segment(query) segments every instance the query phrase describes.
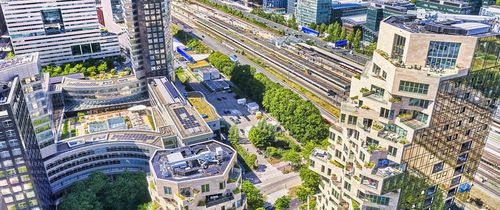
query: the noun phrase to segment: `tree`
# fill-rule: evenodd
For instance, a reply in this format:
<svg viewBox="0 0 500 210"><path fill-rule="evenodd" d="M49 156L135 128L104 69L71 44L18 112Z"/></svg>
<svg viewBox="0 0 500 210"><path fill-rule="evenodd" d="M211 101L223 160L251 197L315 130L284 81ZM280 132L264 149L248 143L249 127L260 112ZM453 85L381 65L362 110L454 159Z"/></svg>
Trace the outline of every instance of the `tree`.
<svg viewBox="0 0 500 210"><path fill-rule="evenodd" d="M237 145L239 142L239 131L237 127L237 126L232 125L234 126L232 126L230 127L228 135L228 139L231 144Z"/></svg>
<svg viewBox="0 0 500 210"><path fill-rule="evenodd" d="M243 192L246 194L248 207L250 209L256 209L264 206L264 199L259 189L258 189L251 183L247 180L246 180L242 183L241 187Z"/></svg>
<svg viewBox="0 0 500 210"><path fill-rule="evenodd" d="M248 161L251 165L251 166L255 168L257 165L256 166L257 155L255 154L250 154L247 159L248 159Z"/></svg>
<svg viewBox="0 0 500 210"><path fill-rule="evenodd" d="M102 173L94 173L86 180L78 182L66 192L63 196L62 202L59 209L64 210L71 210L75 209L84 210L101 210L105 209L110 210L133 209L137 209L137 206L150 201L149 193L147 189L148 185L144 173L127 173L116 176L114 182Z"/></svg>
<svg viewBox="0 0 500 210"><path fill-rule="evenodd" d="M355 36L354 31L355 30L351 30L347 36L346 39L348 42L352 43L354 39L354 34Z"/></svg>
<svg viewBox="0 0 500 210"><path fill-rule="evenodd" d="M324 23L322 23L319 28L319 33L321 34L326 31L328 26Z"/></svg>
<svg viewBox="0 0 500 210"><path fill-rule="evenodd" d="M258 122L256 126L252 127L249 132L248 138L256 147L260 149L264 149L269 146L270 146L273 141L274 143L275 137L275 130L274 126L269 124L265 121L263 121L265 120Z"/></svg>
<svg viewBox="0 0 500 210"><path fill-rule="evenodd" d="M309 27L311 29L316 30L317 26L318 27L316 23L314 23L314 22L310 24Z"/></svg>
<svg viewBox="0 0 500 210"><path fill-rule="evenodd" d="M500 6L500 0L496 0L496 5Z"/></svg>
<svg viewBox="0 0 500 210"><path fill-rule="evenodd" d="M334 24L332 23L328 25L327 32L328 34L332 35L334 31Z"/></svg>
<svg viewBox="0 0 500 210"><path fill-rule="evenodd" d="M302 203L306 203L307 202L307 198L315 193L315 189L314 191L313 189L303 186L304 185L300 186L297 192L297 196L298 200L302 202Z"/></svg>
<svg viewBox="0 0 500 210"><path fill-rule="evenodd" d="M340 40L344 40L346 37L346 29L347 28L343 27L341 29L340 37L339 38Z"/></svg>
<svg viewBox="0 0 500 210"><path fill-rule="evenodd" d="M354 48L359 48L362 34L361 30L356 30L356 31L353 41Z"/></svg>
<svg viewBox="0 0 500 210"><path fill-rule="evenodd" d="M297 168L298 167L301 165L302 158L300 154L294 150L287 150L283 155L283 159L287 161L290 161L293 167Z"/></svg>
<svg viewBox="0 0 500 210"><path fill-rule="evenodd" d="M302 185L304 186L312 189L316 189L318 186L320 182L320 175L315 172L307 168L303 168L299 171L299 175L303 183Z"/></svg>
<svg viewBox="0 0 500 210"><path fill-rule="evenodd" d="M107 62L102 62L97 68L97 69L99 72L103 72L109 69L108 68Z"/></svg>
<svg viewBox="0 0 500 210"><path fill-rule="evenodd" d="M283 196L279 198L275 201L274 205L276 210L287 210L290 206L290 199L291 201L290 197L286 196Z"/></svg>

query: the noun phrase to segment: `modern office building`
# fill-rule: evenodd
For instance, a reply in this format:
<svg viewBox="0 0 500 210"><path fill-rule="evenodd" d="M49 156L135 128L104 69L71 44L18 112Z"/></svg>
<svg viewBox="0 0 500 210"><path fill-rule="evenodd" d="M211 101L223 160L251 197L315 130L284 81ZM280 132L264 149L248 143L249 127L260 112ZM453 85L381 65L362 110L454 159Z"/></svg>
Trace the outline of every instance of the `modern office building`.
<svg viewBox="0 0 500 210"><path fill-rule="evenodd" d="M351 84L350 101L342 103L339 123L330 129L330 145L326 151L316 150L311 156L311 168L322 176L320 188L321 193L317 197L319 209L337 209L341 207L352 209L401 209L408 205L407 195L421 196L422 201L409 208L428 209L440 209L452 206L457 197L462 198L467 197L479 162L491 121L491 113L498 103L500 91L499 34L491 32L491 25L474 22L457 21L437 22L428 21L416 24L414 17L398 17L394 16L384 20L380 26L380 32L385 35L379 37L377 47L372 60L358 78L354 77ZM411 183L423 183L415 180L423 180L428 183L416 187Z"/></svg>
<svg viewBox="0 0 500 210"><path fill-rule="evenodd" d="M172 42L170 32L170 8L171 1L153 0L124 0L122 5L125 13L125 22L127 27L130 43L127 47L132 59L132 66L136 77L140 78L158 76L166 76L170 79L174 79L173 72L173 66Z"/></svg>
<svg viewBox="0 0 500 210"><path fill-rule="evenodd" d="M302 26L308 26L312 23L318 24L325 23L330 23L331 4L332 6L331 0L297 0L297 4L295 10L295 16L298 24Z"/></svg>
<svg viewBox="0 0 500 210"><path fill-rule="evenodd" d="M286 10L287 6L287 0L263 0L263 6L262 6L265 11L273 11L281 9L282 10Z"/></svg>
<svg viewBox="0 0 500 210"><path fill-rule="evenodd" d="M151 187L149 189L153 200L158 202L162 209L245 209L245 199L239 188L242 180L242 171L237 161L237 155L235 150L229 146L213 140L173 149L157 150L150 160L150 167L151 175L147 177Z"/></svg>
<svg viewBox="0 0 500 210"><path fill-rule="evenodd" d="M464 14L477 15L479 12L481 7L484 6L494 5L496 1L488 0L446 0L442 1L426 0L416 0L416 6L419 8L430 10L444 12L442 13Z"/></svg>
<svg viewBox="0 0 500 210"><path fill-rule="evenodd" d="M366 21L363 27L363 40L365 41L372 42L376 41L381 21L386 18L390 16L396 16L405 15L411 10L415 10L415 5L409 2L404 0L392 1L380 0L370 2L367 13Z"/></svg>
<svg viewBox="0 0 500 210"><path fill-rule="evenodd" d="M2 78L2 87L0 91L0 120L2 123L0 127L0 160L2 164L0 168L0 209L51 209L52 205L52 194L44 167L42 158L34 129L31 122L30 115L19 77L15 77L11 79ZM4 69L0 67L0 72ZM16 65L11 63L10 65Z"/></svg>
<svg viewBox="0 0 500 210"><path fill-rule="evenodd" d="M479 14L481 16L487 16L496 17L500 16L500 6L494 5L490 6L487 6L481 7Z"/></svg>
<svg viewBox="0 0 500 210"><path fill-rule="evenodd" d="M346 17L351 17L355 16L366 15L367 13L367 9L369 5L365 3L351 3L333 2L332 5L332 9L331 13L330 20L331 23L336 22L342 22L341 18Z"/></svg>
<svg viewBox="0 0 500 210"><path fill-rule="evenodd" d="M161 149L182 147L199 143L212 139L214 135L209 126L197 111L189 104L185 100L174 86L166 78L162 77L148 80L147 91L151 99L140 103L131 103L119 105L109 105L105 103L100 106L76 111L70 110L62 114L57 127L60 134L56 143L57 151L49 157L44 159L44 164L46 168L50 186L56 198L61 196L62 192L75 182L86 179L91 173L98 172L110 175L131 171L150 172L149 160L157 150ZM63 94L62 97L74 97Z"/></svg>
<svg viewBox="0 0 500 210"><path fill-rule="evenodd" d="M297 0L287 0L287 8L286 10L287 14L295 15L295 11Z"/></svg>
<svg viewBox="0 0 500 210"><path fill-rule="evenodd" d="M91 0L59 1L42 0L38 1L3 1L0 3L11 41L13 49L16 55L26 55L38 52L42 66L53 63L58 64L84 60L90 58L100 58L120 55L120 50L116 35L111 33L102 32L98 19L97 12L96 1Z"/></svg>

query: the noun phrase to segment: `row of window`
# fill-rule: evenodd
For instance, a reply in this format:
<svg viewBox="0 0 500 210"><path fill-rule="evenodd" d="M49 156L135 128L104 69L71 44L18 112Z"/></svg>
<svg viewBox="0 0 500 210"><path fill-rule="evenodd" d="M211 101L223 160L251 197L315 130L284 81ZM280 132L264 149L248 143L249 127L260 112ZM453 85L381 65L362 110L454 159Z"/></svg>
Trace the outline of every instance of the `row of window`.
<svg viewBox="0 0 500 210"><path fill-rule="evenodd" d="M92 43L90 44L84 44L71 46L72 55L81 55L94 53L101 52L101 47L100 43Z"/></svg>
<svg viewBox="0 0 500 210"><path fill-rule="evenodd" d="M428 93L429 85L427 84L412 82L401 80L399 86L399 91L409 92L422 94L426 94Z"/></svg>

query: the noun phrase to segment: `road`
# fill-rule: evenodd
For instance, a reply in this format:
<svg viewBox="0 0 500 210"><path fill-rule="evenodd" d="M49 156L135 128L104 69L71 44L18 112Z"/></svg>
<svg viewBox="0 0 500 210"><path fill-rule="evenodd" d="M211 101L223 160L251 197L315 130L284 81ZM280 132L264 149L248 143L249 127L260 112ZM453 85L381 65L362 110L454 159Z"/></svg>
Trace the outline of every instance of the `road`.
<svg viewBox="0 0 500 210"><path fill-rule="evenodd" d="M228 42L220 42L211 36L215 36L210 32L199 28L188 18L176 12L173 15L173 22L183 27L184 30L191 33L200 39L206 45L214 50L219 51L227 55L236 54L237 47L233 44ZM288 89L292 90L306 100L310 100L299 92L295 90L286 83L277 78L259 65L250 60L243 56L239 56L238 60L242 64L246 64L255 67L257 72L260 72L264 74L274 82L278 83ZM327 120L331 122L335 121L336 117L327 111L317 104L315 104L319 109L322 116ZM300 82L295 79L295 83L302 84L305 82ZM294 78L290 78L288 79L294 80ZM313 91L314 93L319 91ZM183 21L178 20L182 19Z"/></svg>

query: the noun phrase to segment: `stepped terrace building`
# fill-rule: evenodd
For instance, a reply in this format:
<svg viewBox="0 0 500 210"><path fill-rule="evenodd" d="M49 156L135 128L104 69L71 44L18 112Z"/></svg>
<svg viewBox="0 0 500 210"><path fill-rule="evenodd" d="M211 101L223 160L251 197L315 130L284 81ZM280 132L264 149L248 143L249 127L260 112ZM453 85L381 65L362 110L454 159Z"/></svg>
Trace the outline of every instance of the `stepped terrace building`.
<svg viewBox="0 0 500 210"><path fill-rule="evenodd" d="M438 200L444 200L445 209L456 204L459 197L467 197L479 162L491 121L491 111L497 106L500 89L499 73L500 67L498 53L500 35L490 31L490 25L460 21L434 22L415 22L414 17L389 17L383 21L380 27L381 35L372 60L358 78L354 77L351 84L350 101L342 103L339 123L330 129L330 145L326 151L316 150L311 156L311 168L323 177L320 187L321 192L317 197L319 209L403 209L407 203L408 192L419 194L423 191L408 191L416 177L426 182L423 201L415 204L417 209L443 209Z"/></svg>

